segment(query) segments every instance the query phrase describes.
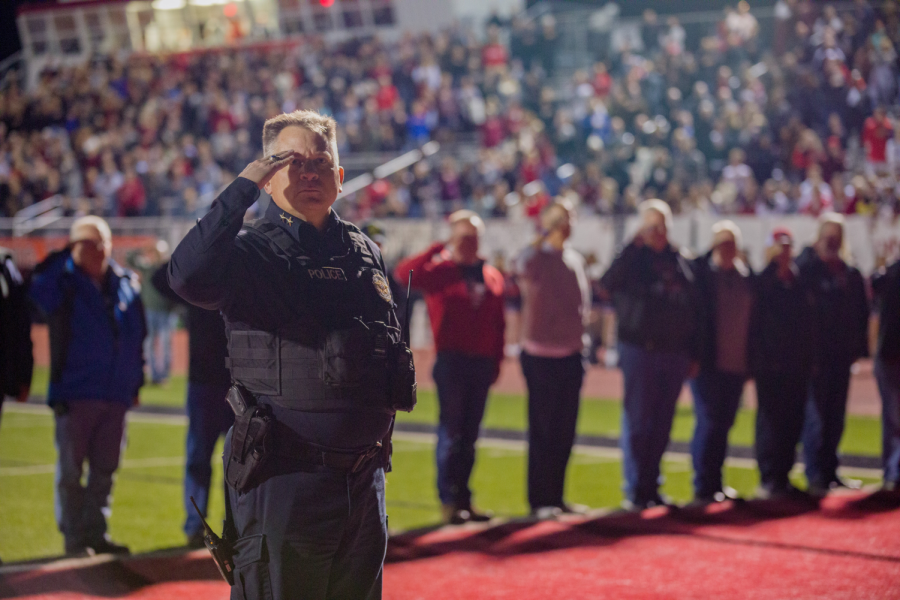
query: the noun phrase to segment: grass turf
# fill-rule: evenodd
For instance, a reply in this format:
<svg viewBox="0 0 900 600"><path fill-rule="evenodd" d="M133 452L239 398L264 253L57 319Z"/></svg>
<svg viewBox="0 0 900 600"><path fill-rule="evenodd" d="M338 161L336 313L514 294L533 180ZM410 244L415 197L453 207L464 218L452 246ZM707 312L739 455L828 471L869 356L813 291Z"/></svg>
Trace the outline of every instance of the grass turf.
<svg viewBox="0 0 900 600"><path fill-rule="evenodd" d="M110 528L111 537L139 552L184 544L181 527L184 517L182 498L183 463L186 428L182 419L135 415L129 423L127 445L116 481ZM6 403L0 433L0 559L16 561L61 554L63 544L53 518L53 465L56 459L51 414ZM391 529L401 530L435 524L441 516L435 490L434 448L432 443L399 440L395 444L394 472L388 476L387 495ZM502 516L525 515L525 455L522 449L488 445L480 447L472 484L477 504ZM568 501L595 507L612 507L622 502L620 460L576 452L569 464L566 495ZM580 433L618 437L622 405L611 400L585 400L579 416ZM524 430L525 426L525 399L520 396L494 394L489 401L483 425L488 428ZM877 456L880 450L880 425L878 419L850 416L842 444L842 452ZM668 461L662 466L667 478L663 491L679 502L691 499L690 470L687 461ZM145 387L140 395L143 404L183 406L186 386L183 377L173 377L165 386ZM434 392L419 392L419 405L413 413L399 415L402 422L435 423L438 414ZM756 469L726 467L726 483L745 495L751 494L758 482ZM754 411L742 410L731 434L732 444L752 445ZM694 422L689 408L680 408L673 429L673 439L689 440ZM210 521L218 530L223 516L222 494L212 493ZM46 369L38 369L33 386L35 395L46 391ZM214 460L213 489L222 489L221 465ZM221 455L221 443L214 455Z"/></svg>

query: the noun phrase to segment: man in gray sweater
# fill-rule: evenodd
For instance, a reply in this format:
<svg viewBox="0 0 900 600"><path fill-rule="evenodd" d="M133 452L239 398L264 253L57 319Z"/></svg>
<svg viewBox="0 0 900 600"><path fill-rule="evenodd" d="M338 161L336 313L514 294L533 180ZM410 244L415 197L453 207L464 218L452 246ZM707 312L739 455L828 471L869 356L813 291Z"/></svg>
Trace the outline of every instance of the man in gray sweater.
<svg viewBox="0 0 900 600"><path fill-rule="evenodd" d="M581 388L584 374L583 353L586 321L591 307L590 290L582 256L565 243L571 234L574 212L567 201L558 201L548 207L541 216L541 232L536 241L522 252L516 262L523 298L523 320L521 364L528 388L529 409L528 499L534 517L551 518L574 510L563 502L564 476L574 440Z"/></svg>

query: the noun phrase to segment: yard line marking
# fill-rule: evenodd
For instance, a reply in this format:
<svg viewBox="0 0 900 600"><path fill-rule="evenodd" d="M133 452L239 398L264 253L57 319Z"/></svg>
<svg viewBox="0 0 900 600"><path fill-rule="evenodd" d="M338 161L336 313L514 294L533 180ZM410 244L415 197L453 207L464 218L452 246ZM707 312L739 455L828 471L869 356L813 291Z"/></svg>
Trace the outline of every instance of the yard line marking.
<svg viewBox="0 0 900 600"><path fill-rule="evenodd" d="M186 425L187 417L183 415L167 415L130 412L126 415L129 421L170 425ZM573 448L573 452L589 456L614 460L619 460L623 457L620 448L604 448L576 444ZM476 445L482 447L502 448L524 452L527 448L526 441L504 440L492 438L480 438ZM436 434L394 431L393 439L413 442L435 444L437 439ZM881 469L842 467L838 469L841 475L880 479L883 474ZM51 410L45 405L12 404L7 402L3 409L14 412L41 413L52 414ZM728 457L725 462L726 466L745 469L757 469L756 459ZM691 461L691 457L689 453L666 452L663 458L668 461L677 462ZM34 467L10 467L0 469L0 475L4 475L7 469L22 469ZM795 468L803 468L800 463Z"/></svg>
<svg viewBox="0 0 900 600"><path fill-rule="evenodd" d="M185 463L185 457L156 457L154 458L132 459L125 459L121 461L119 469L147 468L177 466L183 466ZM0 468L0 476L20 476L50 474L55 473L56 468L55 464L35 465L13 467L4 467Z"/></svg>

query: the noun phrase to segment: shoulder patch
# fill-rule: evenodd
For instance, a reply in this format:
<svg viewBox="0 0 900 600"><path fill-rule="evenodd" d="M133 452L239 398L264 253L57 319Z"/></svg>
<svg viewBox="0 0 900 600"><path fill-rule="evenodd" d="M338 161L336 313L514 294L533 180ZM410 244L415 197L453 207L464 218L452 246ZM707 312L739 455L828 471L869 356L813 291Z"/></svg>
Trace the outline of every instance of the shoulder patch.
<svg viewBox="0 0 900 600"><path fill-rule="evenodd" d="M372 280L375 288L380 297L388 303L392 303L392 296L389 284L386 278L380 271L374 270Z"/></svg>

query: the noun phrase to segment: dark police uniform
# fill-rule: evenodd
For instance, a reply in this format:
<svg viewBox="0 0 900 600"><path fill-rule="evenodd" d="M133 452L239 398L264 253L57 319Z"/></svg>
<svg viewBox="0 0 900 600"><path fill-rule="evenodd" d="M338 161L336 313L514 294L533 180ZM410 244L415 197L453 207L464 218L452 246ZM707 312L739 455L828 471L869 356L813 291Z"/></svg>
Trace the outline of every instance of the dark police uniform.
<svg viewBox="0 0 900 600"><path fill-rule="evenodd" d="M260 195L256 184L240 176L227 188L174 251L169 268L169 285L189 302L205 308L222 310L229 338L229 366L233 380L243 385L274 418L272 452L251 486L241 493L230 487L227 491L237 535L233 598L380 598L382 567L388 538L384 498L384 473L389 460L378 444L388 443L394 412L387 394L386 370L359 354L359 338L379 326L399 329L381 255L374 243L331 211L324 231L282 211L273 201L262 219L243 225L243 215ZM234 441L234 432L226 438L226 464Z"/></svg>

